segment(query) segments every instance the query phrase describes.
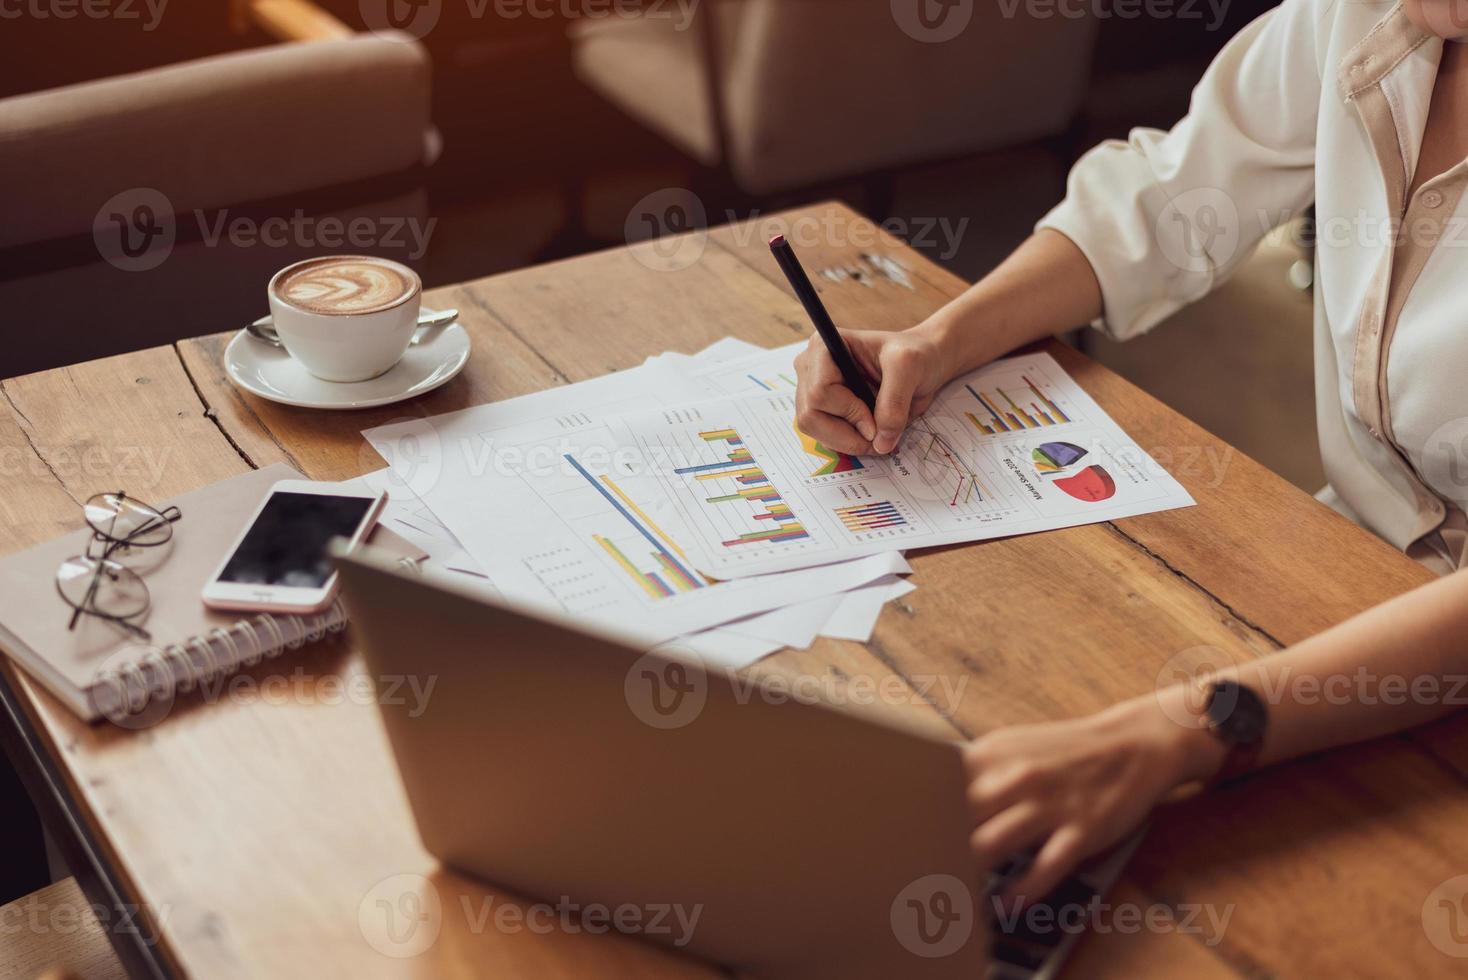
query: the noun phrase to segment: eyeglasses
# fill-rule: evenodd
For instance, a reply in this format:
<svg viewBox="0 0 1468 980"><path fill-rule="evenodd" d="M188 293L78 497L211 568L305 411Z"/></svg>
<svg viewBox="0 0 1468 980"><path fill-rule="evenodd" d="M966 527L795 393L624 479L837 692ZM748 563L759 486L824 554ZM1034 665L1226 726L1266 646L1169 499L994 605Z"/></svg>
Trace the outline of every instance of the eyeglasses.
<svg viewBox="0 0 1468 980"><path fill-rule="evenodd" d="M85 520L93 533L84 553L66 559L56 571L56 586L60 596L74 609L67 629L74 630L83 614L108 621L142 641L151 639L150 633L132 621L146 613L151 603L149 590L134 566L172 539L173 525L183 516L177 506L158 510L119 491L94 495L83 504Z"/></svg>

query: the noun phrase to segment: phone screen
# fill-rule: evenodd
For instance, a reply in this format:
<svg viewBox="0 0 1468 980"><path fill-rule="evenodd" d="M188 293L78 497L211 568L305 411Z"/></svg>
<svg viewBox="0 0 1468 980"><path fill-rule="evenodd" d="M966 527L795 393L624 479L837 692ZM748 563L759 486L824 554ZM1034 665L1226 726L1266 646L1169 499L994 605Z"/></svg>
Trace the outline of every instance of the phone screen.
<svg viewBox="0 0 1468 980"><path fill-rule="evenodd" d="M218 580L230 583L316 589L325 585L333 572L326 548L334 537L352 537L375 502L369 498L278 492L271 496L221 573Z"/></svg>

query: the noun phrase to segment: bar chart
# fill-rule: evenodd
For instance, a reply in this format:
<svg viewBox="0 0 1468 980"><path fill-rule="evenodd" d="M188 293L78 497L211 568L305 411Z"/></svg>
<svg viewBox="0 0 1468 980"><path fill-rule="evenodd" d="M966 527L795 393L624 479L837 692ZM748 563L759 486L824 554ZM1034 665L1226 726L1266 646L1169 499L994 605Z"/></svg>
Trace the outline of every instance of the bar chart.
<svg viewBox="0 0 1468 980"><path fill-rule="evenodd" d="M593 542L605 554L653 600L706 587L709 583L690 566L682 550L610 476L594 477L574 455L565 454L564 458L574 469L625 521L629 528L627 536L591 534Z"/></svg>
<svg viewBox="0 0 1468 980"><path fill-rule="evenodd" d="M775 374L763 377L753 373L746 373L745 378L763 391L794 390L797 386L797 381L790 373L780 372Z"/></svg>
<svg viewBox="0 0 1468 980"><path fill-rule="evenodd" d="M1071 422L1072 418L1027 375L1020 375L1021 387L994 387L986 391L980 391L971 384L965 384L964 388L982 408L982 412L965 411L965 416L978 431L988 435L1054 426Z"/></svg>
<svg viewBox="0 0 1468 980"><path fill-rule="evenodd" d="M723 517L744 512L756 525L720 542L724 547L788 542L809 538L809 533L754 457L736 429L726 428L699 432L697 437L723 457L715 462L700 463L673 469L675 474L696 482L712 492L702 498L704 504L724 509ZM739 505L754 505L753 511L746 507L739 509Z"/></svg>
<svg viewBox="0 0 1468 980"><path fill-rule="evenodd" d="M834 511L848 531L858 534L878 530L904 526L910 523L893 502L884 500L857 505L838 508Z"/></svg>

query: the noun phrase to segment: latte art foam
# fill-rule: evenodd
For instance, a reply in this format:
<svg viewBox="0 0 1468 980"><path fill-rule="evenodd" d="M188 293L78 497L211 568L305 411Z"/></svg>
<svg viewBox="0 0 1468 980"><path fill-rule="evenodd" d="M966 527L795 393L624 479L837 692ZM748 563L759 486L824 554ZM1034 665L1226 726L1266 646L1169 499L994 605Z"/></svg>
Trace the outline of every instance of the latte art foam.
<svg viewBox="0 0 1468 980"><path fill-rule="evenodd" d="M305 265L276 283L277 295L292 306L311 312L325 314L361 314L395 306L414 293L418 287L415 275L395 265L367 258L338 258Z"/></svg>

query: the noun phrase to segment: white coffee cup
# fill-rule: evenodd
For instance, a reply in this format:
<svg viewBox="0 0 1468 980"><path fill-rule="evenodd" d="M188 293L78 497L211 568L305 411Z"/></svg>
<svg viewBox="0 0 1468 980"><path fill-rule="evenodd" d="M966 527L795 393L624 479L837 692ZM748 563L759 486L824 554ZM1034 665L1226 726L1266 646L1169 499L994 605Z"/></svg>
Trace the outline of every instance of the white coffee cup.
<svg viewBox="0 0 1468 980"><path fill-rule="evenodd" d="M391 260L367 256L344 255L306 259L278 271L268 284L268 300L276 332L288 353L302 364L309 373L327 382L361 382L387 372L403 357L417 329L422 293L421 280L412 269Z"/></svg>

